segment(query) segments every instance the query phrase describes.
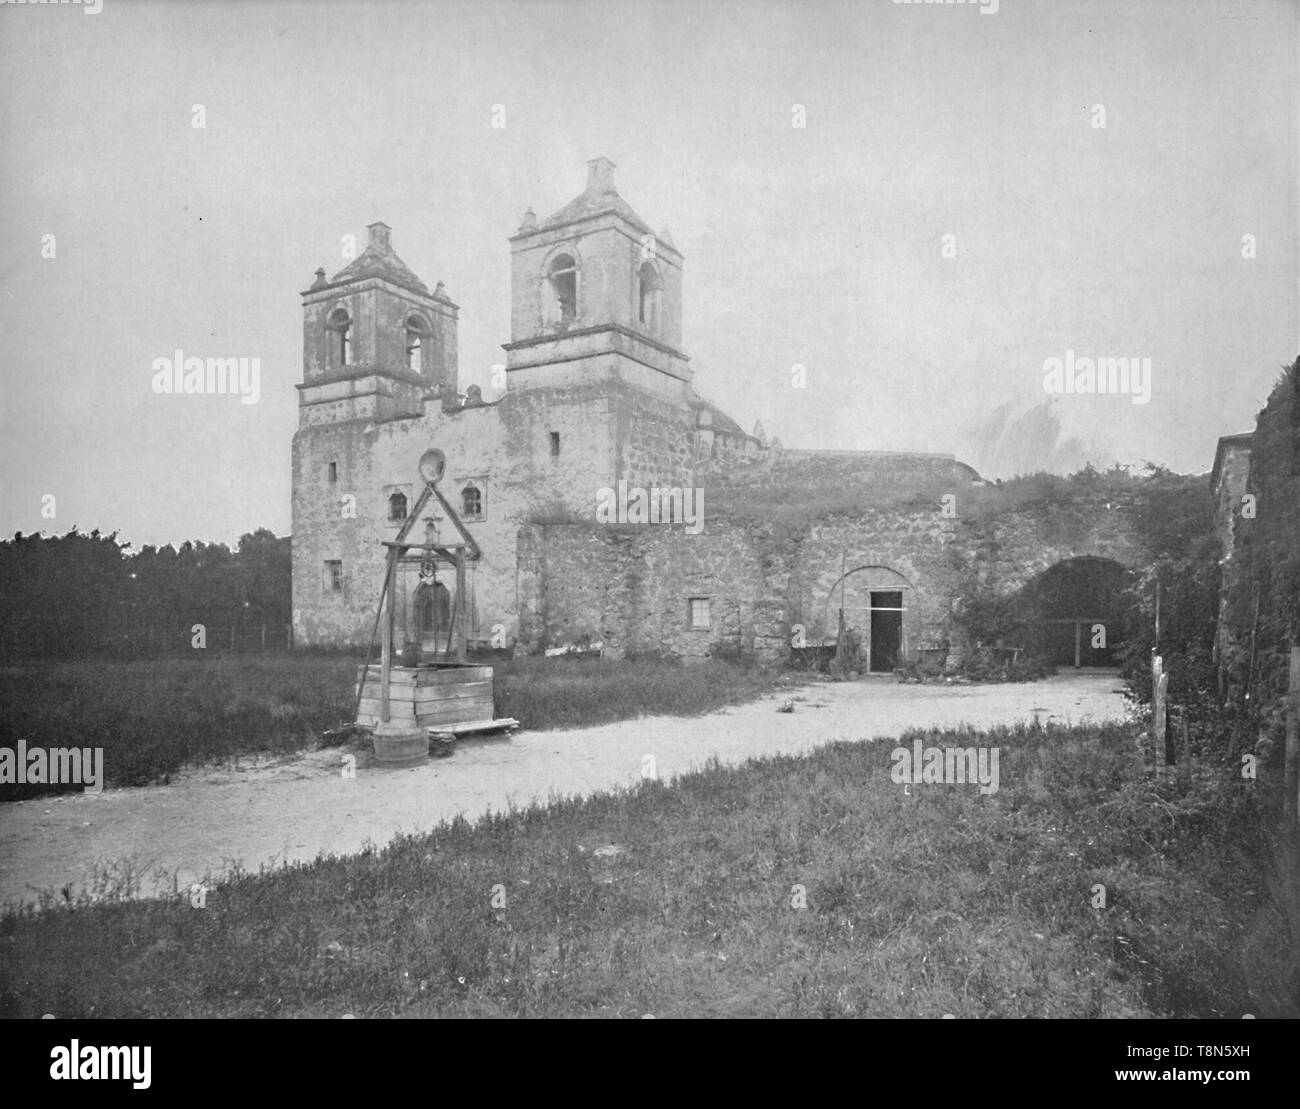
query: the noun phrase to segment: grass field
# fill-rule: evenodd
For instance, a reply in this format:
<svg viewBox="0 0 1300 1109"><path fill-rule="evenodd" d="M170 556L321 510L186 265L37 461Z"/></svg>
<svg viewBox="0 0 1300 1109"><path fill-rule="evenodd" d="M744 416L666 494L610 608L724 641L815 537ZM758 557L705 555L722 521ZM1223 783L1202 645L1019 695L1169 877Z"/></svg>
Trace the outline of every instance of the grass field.
<svg viewBox="0 0 1300 1109"><path fill-rule="evenodd" d="M626 792L453 823L375 851L221 883L198 909L182 899L59 906L8 914L0 922L0 1016L585 1016L1101 1017L1286 1015L1294 996L1258 986L1294 974L1259 860L1267 857L1247 785L1205 780L1185 791L1143 780L1128 726L925 735L927 745L998 746L1001 788L989 797L963 785L897 785L890 778L890 743L835 744L802 758L778 758L704 772Z"/></svg>
<svg viewBox="0 0 1300 1109"><path fill-rule="evenodd" d="M281 753L318 746L323 733L351 721L359 657L336 654L217 655L118 662L86 660L0 668L0 745L102 747L109 786L144 785L165 780L185 764L225 760L257 752ZM496 664L496 716L513 716L529 729L582 726L654 713L694 714L756 696L772 685L773 675L713 660L695 665L650 661L523 659ZM47 786L2 785L0 800L16 800L58 790Z"/></svg>

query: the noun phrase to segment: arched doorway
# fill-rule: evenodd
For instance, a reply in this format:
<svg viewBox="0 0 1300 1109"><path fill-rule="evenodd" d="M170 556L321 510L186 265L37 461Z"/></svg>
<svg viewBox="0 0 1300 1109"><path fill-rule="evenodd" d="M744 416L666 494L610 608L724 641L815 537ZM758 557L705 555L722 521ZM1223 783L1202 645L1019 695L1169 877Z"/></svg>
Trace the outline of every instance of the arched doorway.
<svg viewBox="0 0 1300 1109"><path fill-rule="evenodd" d="M872 673L889 673L911 658L919 639L921 616L917 592L909 579L894 569L881 565L865 565L846 571L829 589L824 607L823 626L833 633L838 627L842 609L844 626L858 643L862 667Z"/></svg>
<svg viewBox="0 0 1300 1109"><path fill-rule="evenodd" d="M1032 582L1029 591L1043 625L1043 640L1048 660L1059 667L1116 667L1115 648L1127 635L1124 595L1130 572L1118 563L1105 558L1087 556L1065 560L1051 567Z"/></svg>

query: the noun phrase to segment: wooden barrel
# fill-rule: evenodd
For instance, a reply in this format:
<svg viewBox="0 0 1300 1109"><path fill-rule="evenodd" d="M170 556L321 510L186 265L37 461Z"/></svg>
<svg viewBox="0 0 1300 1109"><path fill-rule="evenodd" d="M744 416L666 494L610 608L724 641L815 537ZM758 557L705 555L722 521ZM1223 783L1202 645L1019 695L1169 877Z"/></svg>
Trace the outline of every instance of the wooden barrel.
<svg viewBox="0 0 1300 1109"><path fill-rule="evenodd" d="M401 768L423 765L429 758L429 738L426 730L411 731L401 730L386 731L382 726L375 729L373 736L373 747L376 765L384 767Z"/></svg>

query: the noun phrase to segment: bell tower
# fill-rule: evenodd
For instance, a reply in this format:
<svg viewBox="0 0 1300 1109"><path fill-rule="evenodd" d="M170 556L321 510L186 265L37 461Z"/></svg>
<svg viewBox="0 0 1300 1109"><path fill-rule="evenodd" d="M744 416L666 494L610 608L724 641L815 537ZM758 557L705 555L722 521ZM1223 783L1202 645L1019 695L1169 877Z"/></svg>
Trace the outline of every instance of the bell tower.
<svg viewBox="0 0 1300 1109"><path fill-rule="evenodd" d="M656 235L618 193L614 184L614 163L603 156L589 161L586 188L577 198L540 223L530 208L512 242L512 303L511 342L505 345L511 390L549 388L617 379L661 392L679 393L691 378L688 355L682 350L681 296L683 259L665 229Z"/></svg>
<svg viewBox="0 0 1300 1109"><path fill-rule="evenodd" d="M300 391L300 426L360 419L381 420L422 415L425 396L457 391L457 309L440 282L432 293L391 248L391 229L380 221L368 226L369 240L364 252L328 280L323 269L317 270L314 284L302 294L304 311L303 378Z"/></svg>

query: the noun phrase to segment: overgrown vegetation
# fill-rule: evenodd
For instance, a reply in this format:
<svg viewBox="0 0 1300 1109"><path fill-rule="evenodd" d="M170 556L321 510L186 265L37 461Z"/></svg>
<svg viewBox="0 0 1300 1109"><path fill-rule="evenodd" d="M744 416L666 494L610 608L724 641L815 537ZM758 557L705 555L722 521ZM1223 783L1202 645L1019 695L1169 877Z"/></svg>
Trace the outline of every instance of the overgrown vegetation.
<svg viewBox="0 0 1300 1109"><path fill-rule="evenodd" d="M1227 685L1243 698L1248 693L1269 749L1281 750L1290 648L1300 642L1300 362L1299 358L1279 378L1258 418L1252 443L1248 494L1254 501L1249 515L1241 505L1234 505L1235 572L1229 575L1225 619L1233 634L1225 660Z"/></svg>
<svg viewBox="0 0 1300 1109"><path fill-rule="evenodd" d="M1172 735L1186 729L1186 763L1232 778L1257 777L1259 793L1255 841L1260 858L1269 860L1260 878L1268 897L1259 919L1268 927L1251 941L1252 951L1268 944L1274 953L1274 1004L1300 1009L1300 828L1285 819L1284 794L1297 788L1282 779L1288 653L1300 637L1300 360L1284 371L1259 418L1251 448L1249 505L1230 503L1236 550L1224 569L1220 541L1213 529L1213 502L1208 489L1171 489L1169 496L1153 502L1145 519L1148 543L1158 556L1155 564L1135 579L1127 599L1134 631L1121 651L1122 670L1139 705L1151 702L1150 653L1157 648L1167 673ZM1220 618L1226 635L1221 657L1214 656ZM1159 600L1159 642L1155 636L1157 596Z"/></svg>
<svg viewBox="0 0 1300 1109"><path fill-rule="evenodd" d="M220 761L255 752L284 753L317 745L323 732L351 719L358 659L347 655L296 654L273 656L214 655L207 657L119 661L82 660L32 663L0 669L0 745L13 748L24 739L29 746L104 748L105 773L111 786L142 785L166 780L184 764ZM15 800L45 792L63 792L78 786L0 785L0 800Z"/></svg>
<svg viewBox="0 0 1300 1109"><path fill-rule="evenodd" d="M185 764L221 761L252 753L285 753L319 746L325 733L352 721L359 654L304 652L277 656L220 655L121 662L82 660L59 663L44 662L0 668L0 745L16 749L21 739L30 746L104 748L107 782L116 787L164 782ZM769 671L715 660L686 666L671 660L528 659L495 661L496 717L514 716L527 729L579 727L650 714L696 714L760 695L776 681ZM0 802L75 789L80 786L0 785Z"/></svg>
<svg viewBox="0 0 1300 1109"><path fill-rule="evenodd" d="M612 794L454 823L375 851L222 882L199 911L184 900L60 905L8 913L0 923L0 1015L14 1017L373 1016L742 1016L1009 1017L1296 1016L1280 990L1277 922L1263 901L1253 788L1236 777L1154 786L1142 775L1130 727L917 734L927 745L996 745L1001 751L1001 790L983 798L971 786L912 786L909 794L891 780L890 744L835 744L802 758L779 757Z"/></svg>
<svg viewBox="0 0 1300 1109"><path fill-rule="evenodd" d="M948 475L913 477L904 483L853 478L837 471L832 481L810 482L808 473L798 467L780 471L719 471L708 488L717 490L709 511L721 518L748 521L770 526L778 533L803 534L816 523L837 517L852 517L873 512L892 512L910 508L938 513L945 495L956 495L960 519L981 523L1016 512L1040 513L1046 518L1062 518L1078 501L1140 504L1139 529L1149 520L1158 533L1163 519L1174 518L1189 490L1203 491L1203 480L1177 474L1152 463L1140 470L1120 465L1101 471L1089 465L1071 475L1059 475L1040 472L982 484L957 483ZM1183 522L1189 530L1198 521L1191 517Z"/></svg>

